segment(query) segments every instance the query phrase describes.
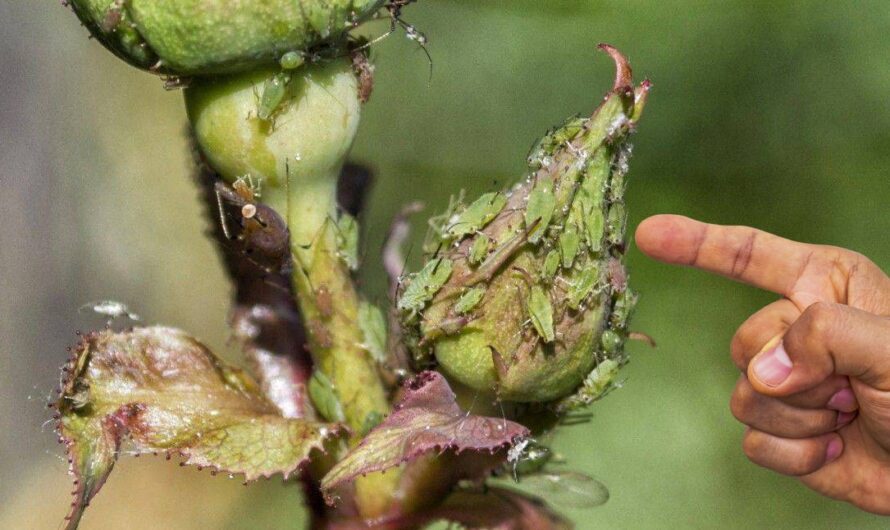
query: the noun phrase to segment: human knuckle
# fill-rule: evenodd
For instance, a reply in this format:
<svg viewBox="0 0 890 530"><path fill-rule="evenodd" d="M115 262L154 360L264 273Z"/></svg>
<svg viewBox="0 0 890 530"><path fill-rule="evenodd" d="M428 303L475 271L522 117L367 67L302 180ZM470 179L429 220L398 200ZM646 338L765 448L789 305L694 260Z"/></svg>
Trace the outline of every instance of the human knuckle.
<svg viewBox="0 0 890 530"><path fill-rule="evenodd" d="M750 385L745 382L741 382L736 387L730 398L730 408L731 412L736 419L743 423L748 423L751 419L753 407L753 393L750 388Z"/></svg>
<svg viewBox="0 0 890 530"><path fill-rule="evenodd" d="M805 313L805 328L808 335L817 340L822 340L826 339L830 336L838 322L840 316L836 306L833 304L825 302L817 302L810 306Z"/></svg>

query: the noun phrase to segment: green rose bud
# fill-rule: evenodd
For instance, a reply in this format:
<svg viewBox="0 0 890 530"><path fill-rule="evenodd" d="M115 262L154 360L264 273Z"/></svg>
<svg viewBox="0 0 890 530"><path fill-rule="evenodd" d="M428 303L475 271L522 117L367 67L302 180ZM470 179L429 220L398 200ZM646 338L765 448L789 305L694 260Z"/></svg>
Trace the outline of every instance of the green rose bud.
<svg viewBox="0 0 890 530"><path fill-rule="evenodd" d="M255 1L233 0L69 0L69 4L83 23L100 42L121 58L134 66L172 75L194 75L232 73L272 64L292 51L305 51L342 38L345 33L372 16L383 4L383 0L271 0ZM285 61L290 64L294 63L292 54Z"/></svg>
<svg viewBox="0 0 890 530"><path fill-rule="evenodd" d="M423 272L407 277L399 304L406 327L413 336L418 363L437 363L443 372L473 389L515 402L551 402L575 395L572 404L589 402L603 393L603 377L595 378L600 392L594 397L584 388L586 379L604 362L623 363L627 321L636 298L627 288L624 264L625 240L624 178L631 146L626 141L640 116L649 87L647 81L634 90L627 61L611 47L602 47L614 57L619 70L615 85L589 119L573 118L540 140L529 156L529 178L506 192L488 193L466 205L459 196L446 213L431 220L431 236L424 247L433 255ZM449 272L434 276L433 270Z"/></svg>
<svg viewBox="0 0 890 530"><path fill-rule="evenodd" d="M303 193L315 183L334 185L357 130L360 114L357 81L348 58L306 66L282 84L277 104L269 119L262 119L264 92L270 80L278 79L280 73L272 69L257 71L244 74L195 80L185 91L187 112L197 141L212 167L228 182L248 176L261 184L262 200L287 217L287 194Z"/></svg>

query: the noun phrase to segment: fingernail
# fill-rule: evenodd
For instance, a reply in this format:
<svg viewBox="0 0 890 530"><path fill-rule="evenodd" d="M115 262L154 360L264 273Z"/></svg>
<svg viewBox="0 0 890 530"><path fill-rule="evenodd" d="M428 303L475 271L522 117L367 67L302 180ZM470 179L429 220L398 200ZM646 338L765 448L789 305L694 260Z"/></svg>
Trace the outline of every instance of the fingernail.
<svg viewBox="0 0 890 530"><path fill-rule="evenodd" d="M829 409L841 411L851 412L858 407L858 403L854 394L850 388L843 388L835 393L828 402L826 406Z"/></svg>
<svg viewBox="0 0 890 530"><path fill-rule="evenodd" d="M826 450L826 463L832 462L839 457L843 449L843 445L839 438L834 438L828 442Z"/></svg>
<svg viewBox="0 0 890 530"><path fill-rule="evenodd" d="M847 424L855 418L856 414L855 412L839 412L837 416L836 422L836 426L840 427Z"/></svg>
<svg viewBox="0 0 890 530"><path fill-rule="evenodd" d="M753 369L755 376L763 383L769 386L777 386L787 379L792 370L792 363L782 343L780 341L774 348L761 354L755 359Z"/></svg>

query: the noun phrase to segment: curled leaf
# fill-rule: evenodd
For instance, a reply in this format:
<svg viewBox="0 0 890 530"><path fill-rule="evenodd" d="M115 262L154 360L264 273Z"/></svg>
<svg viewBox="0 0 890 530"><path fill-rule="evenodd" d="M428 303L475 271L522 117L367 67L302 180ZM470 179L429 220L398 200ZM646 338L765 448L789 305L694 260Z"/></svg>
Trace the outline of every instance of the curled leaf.
<svg viewBox="0 0 890 530"><path fill-rule="evenodd" d="M229 473L240 473L248 480L280 473L287 477L306 461L313 449L321 449L325 440L338 432L336 427L299 419L287 419L281 416L277 408L262 396L256 383L242 371L226 366L203 345L181 331L164 327L144 327L122 332L108 330L86 334L67 367L58 403L60 436L66 445L76 486L74 501L68 519L68 528L76 528L85 508L104 483L125 441L129 440L127 453L138 454L163 452L182 455L189 464Z"/></svg>
<svg viewBox="0 0 890 530"><path fill-rule="evenodd" d="M391 468L430 452L452 450L458 453L469 450L490 453L510 447L515 441L528 435L529 431L524 426L501 418L485 417L464 413L456 403L454 394L441 374L429 371L421 373L407 383L404 396L387 419L375 428L330 471L321 482L321 487L330 502L332 491L339 486L354 479L360 475Z"/></svg>

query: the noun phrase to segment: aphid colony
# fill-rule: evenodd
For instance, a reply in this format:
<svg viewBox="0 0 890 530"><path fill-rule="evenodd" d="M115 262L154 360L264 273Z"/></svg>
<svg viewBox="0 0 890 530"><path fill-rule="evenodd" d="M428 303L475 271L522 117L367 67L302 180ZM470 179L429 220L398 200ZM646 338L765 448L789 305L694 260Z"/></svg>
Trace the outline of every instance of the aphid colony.
<svg viewBox="0 0 890 530"><path fill-rule="evenodd" d="M428 259L423 269L406 277L397 303L419 366L434 366L475 390L509 401L550 403L555 411L563 413L597 399L613 386L618 367L626 362L623 345L628 335L627 324L637 297L627 286L624 264L626 209L624 203L626 163L630 150L627 139L641 113L649 87L647 82L634 89L625 65L613 89L589 119L573 117L538 141L528 156L529 176L508 191L486 193L467 205L462 194L453 198L446 212L432 219L424 248Z"/></svg>

